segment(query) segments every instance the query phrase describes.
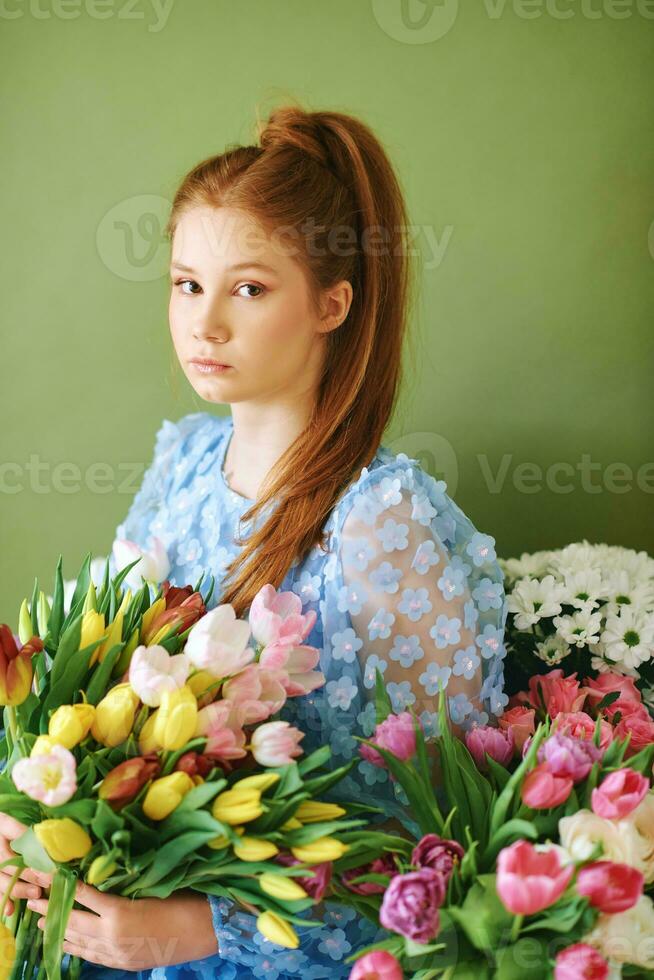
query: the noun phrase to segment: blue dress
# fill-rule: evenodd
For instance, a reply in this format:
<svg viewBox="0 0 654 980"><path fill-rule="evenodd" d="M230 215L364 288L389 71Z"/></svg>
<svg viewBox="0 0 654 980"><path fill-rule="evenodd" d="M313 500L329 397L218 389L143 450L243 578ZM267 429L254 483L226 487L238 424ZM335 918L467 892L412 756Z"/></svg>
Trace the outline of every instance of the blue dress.
<svg viewBox="0 0 654 980"><path fill-rule="evenodd" d="M509 698L503 693L504 628L507 612L502 573L496 558L493 537L479 532L446 492L446 487L404 454L396 454L382 445L371 462L343 493L327 519L328 550L315 546L302 562L291 566L280 589L294 591L302 599L303 611L317 610L316 624L305 642L321 650L320 668L327 683L306 696L289 699L280 714L306 732L301 745L306 754L328 742L335 765L342 765L359 752L355 735L370 737L375 726L374 695L375 667L380 667L395 711L414 706L428 735L438 734L437 699L439 678L447 688L451 718L465 728L500 715ZM154 457L116 537L130 539L146 550L151 534L161 538L172 566L168 577L173 585L195 584L206 568L217 578L209 609L218 603L224 570L238 550L233 536L248 530L239 518L255 502L230 489L222 469L233 426L232 419L198 411L173 423L165 419L157 434ZM210 958L138 972L139 980L189 980L197 976L226 979L347 978L353 965L342 962L350 953L383 937L384 933L348 909L326 901L323 925L298 929L301 945L292 951L272 943L257 931L256 918L233 901L209 897L219 952ZM388 771L361 759L351 773L325 797L380 805L419 837L419 830L403 807L408 802L401 788L390 780ZM82 976L105 980L124 980L137 974L84 963Z"/></svg>

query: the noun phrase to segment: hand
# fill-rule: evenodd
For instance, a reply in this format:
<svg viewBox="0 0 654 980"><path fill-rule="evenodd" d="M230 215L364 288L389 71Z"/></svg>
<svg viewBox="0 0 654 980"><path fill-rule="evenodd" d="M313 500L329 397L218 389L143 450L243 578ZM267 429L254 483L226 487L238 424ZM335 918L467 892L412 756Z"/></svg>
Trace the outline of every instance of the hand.
<svg viewBox="0 0 654 980"><path fill-rule="evenodd" d="M21 873L19 877L14 883L11 893L14 899L29 898L40 898L42 890L39 886L49 884L51 876L26 868ZM17 838L28 828L23 824L7 814L0 812L0 862L18 855L9 847L9 842ZM0 869L0 903L8 890L11 879L16 870L17 865L7 865ZM14 902L9 898L5 907L5 916L12 916L14 909Z"/></svg>
<svg viewBox="0 0 654 980"><path fill-rule="evenodd" d="M178 964L214 955L219 951L207 897L191 890L180 890L167 899L137 899L125 898L101 891L79 880L74 900L91 911L72 909L64 937L63 952L101 966L134 971ZM44 929L48 903L47 899L30 899L27 906L42 915L36 925Z"/></svg>

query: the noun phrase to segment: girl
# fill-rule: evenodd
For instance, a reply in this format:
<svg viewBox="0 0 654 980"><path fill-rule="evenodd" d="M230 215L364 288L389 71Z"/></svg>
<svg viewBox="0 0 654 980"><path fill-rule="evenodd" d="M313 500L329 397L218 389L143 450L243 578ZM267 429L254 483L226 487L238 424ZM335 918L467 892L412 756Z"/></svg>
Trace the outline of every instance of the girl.
<svg viewBox="0 0 654 980"><path fill-rule="evenodd" d="M305 731L304 753L328 742L337 767L356 756L360 761L329 798L384 804L386 827L403 825L418 832L404 806L407 801L386 770L361 759L354 735L369 737L374 730L374 669L379 666L396 712L413 704L428 735L436 736L438 680L443 680L457 733L502 713L505 604L502 577L491 536L479 533L439 482L403 453L395 454L380 443L397 398L411 282L405 206L396 176L379 141L362 121L337 112L307 112L295 106L276 110L260 129L258 145L233 147L194 166L176 193L167 230L172 243L170 325L176 355L190 384L208 405L230 405L231 416L201 411L160 426L151 465L116 538L132 540L148 553L156 536L166 548L172 585L194 584L206 568L217 577L213 602L229 603L244 617L254 596L266 582L294 594L317 620L305 642L320 649L325 685L286 703L281 715ZM90 910L73 912L65 949L86 959L82 976L117 980L121 975L184 980L196 975L217 978L345 978L348 954L379 937L376 928L327 900L321 906L323 926L302 928L299 949L275 947L257 931L255 918L234 903L189 892L163 900L121 900L85 886L79 896Z"/></svg>

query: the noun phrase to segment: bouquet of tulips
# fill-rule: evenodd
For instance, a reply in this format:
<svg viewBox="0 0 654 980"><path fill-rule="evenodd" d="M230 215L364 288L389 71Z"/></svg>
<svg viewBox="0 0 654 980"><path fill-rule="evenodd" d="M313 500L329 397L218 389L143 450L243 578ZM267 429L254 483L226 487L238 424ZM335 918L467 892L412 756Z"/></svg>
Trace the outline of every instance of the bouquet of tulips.
<svg viewBox="0 0 654 980"><path fill-rule="evenodd" d="M562 666L567 673L591 674L620 673L632 678L642 693L644 702L654 711L654 559L645 552L603 544L591 544L585 540L557 550L523 553L519 559L499 559L505 578L508 606L505 640L509 656L505 661L506 691L510 694L525 686L530 675L548 667Z"/></svg>
<svg viewBox="0 0 654 980"><path fill-rule="evenodd" d="M452 736L444 692L440 692L437 777L431 770L420 721L413 710L394 715L377 670L377 725L372 739L363 739L359 752L376 765L385 766L404 789L420 833L408 858L393 852L352 870L339 884L339 895L389 932L388 938L357 952L349 980L401 980L405 975L420 980L442 977L451 980L582 980L610 980L622 976L654 977L654 794L652 773L654 738L637 749L618 727L611 727L604 716L610 705L641 697L631 681L618 674L602 674L602 690L590 690L589 727L578 720L581 713L560 709L547 687L547 678L534 678L534 689L544 688L540 708L529 709L536 718L535 727L519 715L504 721L503 727L479 726L466 731L464 740Z"/></svg>
<svg viewBox="0 0 654 980"><path fill-rule="evenodd" d="M4 706L3 770L0 776L0 810L26 826L12 843L13 883L26 867L53 876L43 934L37 927L38 916L17 899L11 917L4 914L11 887L0 905L1 977L61 976L63 938L79 878L98 889L131 898L166 897L182 887L235 900L257 917L257 927L269 940L287 947L299 945L294 925L321 924L304 916L356 857L373 858L396 839L366 830L362 804L337 805L320 799L356 762L330 770L328 746L300 759L303 732L274 717L288 698L301 695L323 684L318 651L303 644L316 613L302 615L300 597L264 586L253 600L247 620L238 619L231 604L207 610L214 579L205 598L201 590L204 575L195 587L173 588L167 580L157 588L144 579L135 594L123 585L136 560L111 578L108 559L100 587L91 578L88 555L65 605L61 557L58 562L51 604L36 582L32 599L21 606L18 635L0 624L0 701ZM68 976L78 976L82 961L70 957Z"/></svg>

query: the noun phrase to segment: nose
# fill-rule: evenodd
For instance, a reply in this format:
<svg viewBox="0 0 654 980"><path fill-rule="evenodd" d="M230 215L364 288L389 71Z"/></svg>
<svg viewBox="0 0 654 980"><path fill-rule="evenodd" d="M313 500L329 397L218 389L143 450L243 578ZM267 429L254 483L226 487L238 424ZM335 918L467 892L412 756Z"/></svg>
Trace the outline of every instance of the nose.
<svg viewBox="0 0 654 980"><path fill-rule="evenodd" d="M194 339L198 341L206 341L220 343L225 343L229 338L229 330L225 323L224 311L220 310L218 301L208 301L202 305L198 304L192 330Z"/></svg>

